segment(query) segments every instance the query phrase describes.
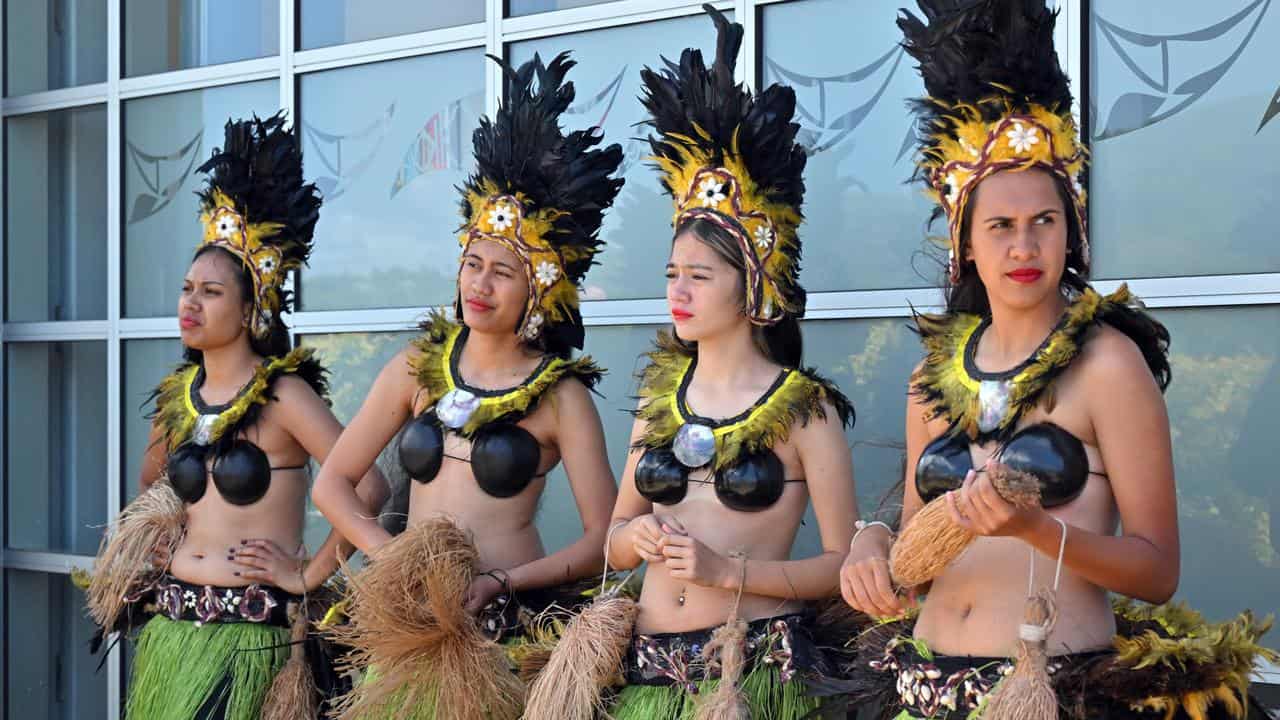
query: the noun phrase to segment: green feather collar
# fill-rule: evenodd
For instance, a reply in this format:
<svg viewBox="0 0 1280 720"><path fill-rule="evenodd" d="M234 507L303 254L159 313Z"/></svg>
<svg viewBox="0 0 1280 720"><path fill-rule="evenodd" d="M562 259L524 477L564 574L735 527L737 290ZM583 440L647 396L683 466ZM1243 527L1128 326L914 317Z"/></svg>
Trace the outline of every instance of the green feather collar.
<svg viewBox="0 0 1280 720"><path fill-rule="evenodd" d="M684 397L696 366L696 356L669 350L657 349L647 354L651 364L641 373L640 408L635 414L646 423L645 431L635 448L665 448L671 446L679 429L687 423L703 424L711 428L715 439L714 471L732 465L740 455L756 453L787 441L794 426L807 424L811 418L826 418L825 403L831 403L844 427L852 426L854 418L853 406L836 386L810 369L784 368L768 391L749 408L733 418L714 420L698 416L690 410Z"/></svg>
<svg viewBox="0 0 1280 720"><path fill-rule="evenodd" d="M547 354L529 377L515 387L503 390L484 390L467 385L458 371L458 362L467 337L467 328L435 312L424 325L424 332L411 343L419 352L410 362L413 374L426 395L427 407L432 407L450 391L465 390L476 398L478 405L458 432L461 436L470 437L483 426L496 421L515 422L532 412L543 395L565 376L575 377L592 390L605 373L588 355L570 360Z"/></svg>
<svg viewBox="0 0 1280 720"><path fill-rule="evenodd" d="M273 398L271 389L276 379L284 375L299 374L324 398L326 391L323 378L324 371L315 358L313 349L300 347L281 357L267 358L255 371L253 377L229 403L214 407L205 406L197 393L204 380L203 368L198 364L186 363L164 379L154 392L156 404L151 417L161 429L168 449L172 451L198 434L198 444L213 445L232 429L231 438L256 419L258 410Z"/></svg>
<svg viewBox="0 0 1280 720"><path fill-rule="evenodd" d="M911 392L924 400L930 409L929 419L942 418L952 425L953 432L963 433L976 443L1006 439L1017 429L1020 419L1044 399L1052 384L1078 356L1086 341L1088 331L1116 306L1127 306L1136 302L1126 286L1104 297L1087 285L1067 308L1056 326L1033 355L1015 368L999 373L984 373L974 366L973 356L982 333L989 325L991 319L964 313L915 316L916 329L927 352L924 362L911 378Z"/></svg>

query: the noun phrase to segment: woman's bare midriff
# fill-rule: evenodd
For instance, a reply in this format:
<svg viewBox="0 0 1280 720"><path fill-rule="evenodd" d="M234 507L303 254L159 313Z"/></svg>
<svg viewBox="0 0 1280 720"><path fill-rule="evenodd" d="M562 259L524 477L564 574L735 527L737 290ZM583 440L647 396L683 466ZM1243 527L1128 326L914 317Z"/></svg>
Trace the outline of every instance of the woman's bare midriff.
<svg viewBox="0 0 1280 720"><path fill-rule="evenodd" d="M545 477L536 478L516 496L509 498L496 498L484 492L477 483L468 463L447 456L437 477L426 483L412 481L409 509L409 525L413 526L429 518L442 515L450 517L459 527L470 533L479 555L478 570L513 568L544 557L546 553L534 521L540 496L545 486ZM452 438L447 444L450 454L456 454ZM544 448L544 464L548 454Z"/></svg>
<svg viewBox="0 0 1280 720"><path fill-rule="evenodd" d="M654 514L663 517L674 517L691 536L726 558L733 552L742 552L747 559L759 561L780 561L789 559L800 521L808 504L808 493L804 483L788 483L781 498L772 506L759 512L733 511L721 503L711 485L691 482L685 499L675 506L654 505ZM664 563L651 563L646 567L636 631L643 633L684 632L714 627L725 623L736 595L734 591L696 585L689 581L671 577ZM775 597L742 594L737 615L747 621L801 611L803 602ZM732 571L737 572L737 561L731 559ZM684 604L678 600L683 592Z"/></svg>
<svg viewBox="0 0 1280 720"><path fill-rule="evenodd" d="M251 584L234 573L245 571L245 567L228 560L229 550L239 546L242 540L265 539L273 541L285 552L295 553L302 547L305 504L308 487L308 473L304 468L272 471L270 487L264 497L251 505L239 506L224 500L210 478L205 492L199 501L188 506L186 534L173 559L170 568L171 574L185 582L233 587Z"/></svg>
<svg viewBox="0 0 1280 720"><path fill-rule="evenodd" d="M1011 655L1016 646L1018 625L1022 622L1032 561L1029 545L1015 538L980 537L933 582L915 627L915 635L938 654L991 657ZM1056 597L1058 618L1047 644L1050 655L1081 652L1109 647L1116 628L1107 591L1063 568ZM1080 497L1049 512L1071 526L1102 534L1114 534L1119 518L1107 478L1091 474ZM1052 587L1056 558L1035 552L1035 588ZM1101 458L1095 447L1086 446L1092 468L1101 473ZM977 468L985 461L985 453L975 448L974 458Z"/></svg>

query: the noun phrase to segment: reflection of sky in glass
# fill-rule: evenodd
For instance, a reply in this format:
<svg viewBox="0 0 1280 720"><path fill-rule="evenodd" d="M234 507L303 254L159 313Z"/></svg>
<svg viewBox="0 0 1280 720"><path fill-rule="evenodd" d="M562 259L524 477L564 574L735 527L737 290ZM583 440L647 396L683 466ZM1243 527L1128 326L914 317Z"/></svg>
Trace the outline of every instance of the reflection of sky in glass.
<svg viewBox="0 0 1280 720"><path fill-rule="evenodd" d="M1280 171L1276 163L1258 160L1280 157L1280 120L1259 128L1280 82L1280 48L1273 40L1280 34L1280 7L1256 0L1204 3L1185 0L1155 6L1108 0L1093 3L1090 112L1094 139L1090 205L1095 277L1141 277L1280 271L1280 247L1275 242L1274 218L1280 207Z"/></svg>
<svg viewBox="0 0 1280 720"><path fill-rule="evenodd" d="M193 171L223 143L226 120L275 114L279 106L278 82L271 80L130 100L124 103L122 166L124 181L122 198L124 259L124 315L131 317L175 316L178 291L191 257L200 240L198 200L194 193L203 181L203 176Z"/></svg>
<svg viewBox="0 0 1280 720"><path fill-rule="evenodd" d="M108 673L100 671L98 657L85 651L97 629L84 610L84 595L67 574L5 569L3 590L9 599L3 617L6 643L11 647L22 648L22 660L6 662L4 670L7 692L6 707L8 717L47 720L51 718L76 718L80 720L107 720L110 716L107 698Z"/></svg>
<svg viewBox="0 0 1280 720"><path fill-rule="evenodd" d="M178 339L124 340L122 353L124 378L120 402L121 407L124 473L122 483L126 502L138 495L138 482L151 424L144 418L154 407L143 405L152 389L181 362L182 345Z"/></svg>
<svg viewBox="0 0 1280 720"><path fill-rule="evenodd" d="M484 21L485 3L481 0L300 0L298 20L302 50L454 26Z"/></svg>
<svg viewBox="0 0 1280 720"><path fill-rule="evenodd" d="M132 76L244 60L278 54L279 48L279 0L124 0L122 10L125 24L124 43L125 75Z"/></svg>
<svg viewBox="0 0 1280 720"><path fill-rule="evenodd" d="M472 168L471 135L482 112L484 58L480 50L461 51L304 75L299 86L299 118L304 130L305 177L321 186L326 198L316 230L316 246L309 267L302 272L301 301L308 310L419 306L449 302L453 298L458 254L459 196L455 188Z"/></svg>
<svg viewBox="0 0 1280 720"><path fill-rule="evenodd" d="M4 8L5 95L9 96L105 81L106 77L107 8L105 2L58 2L56 12L50 12L50 2L7 2Z"/></svg>
<svg viewBox="0 0 1280 720"><path fill-rule="evenodd" d="M7 344L5 357L7 443L10 449L5 460L5 475L9 479L6 516L6 544L13 549L90 554L97 548L102 524L106 519L106 438L103 430L107 417L107 349L104 341Z"/></svg>
<svg viewBox="0 0 1280 720"><path fill-rule="evenodd" d="M762 62L765 83L782 82L795 88L803 142L814 151L806 170L805 225L799 230L805 247L802 280L809 291L919 287L937 281L938 266L916 255L926 247L923 229L931 207L917 186L904 184L912 172L911 117L904 101L924 92L913 63L898 47L901 37L894 21L901 2L892 0L851 3L844 0L810 0L764 7Z"/></svg>
<svg viewBox="0 0 1280 720"><path fill-rule="evenodd" d="M6 151L4 160L7 182L5 204L8 237L17 241L5 245L5 316L8 321L31 321L105 319L107 287L106 258L106 194L101 191L106 178L107 120L104 104L81 108L19 116L5 120Z"/></svg>
<svg viewBox="0 0 1280 720"><path fill-rule="evenodd" d="M626 182L605 219L601 234L607 245L598 260L601 264L590 271L583 282L587 296L593 299L615 299L664 296L663 271L670 244L672 203L659 186L656 173L644 162L648 146L637 139L646 134L646 129L634 125L647 117L639 101L641 68L658 66L662 55L676 60L685 47L700 47L714 57L715 30L709 18L699 15L654 23L560 36L514 44L508 50L513 65L529 60L536 51L546 62L563 50L571 50L579 64L567 75L577 91L576 101L562 121L567 131L598 125L604 128L604 144L621 143L626 156Z"/></svg>
<svg viewBox="0 0 1280 720"><path fill-rule="evenodd" d="M508 16L513 17L557 10L561 10L605 3L614 0L508 0Z"/></svg>
<svg viewBox="0 0 1280 720"><path fill-rule="evenodd" d="M1182 578L1178 596L1217 621L1250 607L1260 616L1280 611L1280 490L1275 482L1274 420L1280 411L1280 309L1260 306L1223 309L1160 310L1156 316L1167 324L1173 340L1171 356L1173 381L1167 393L1177 481L1182 558ZM1280 649L1280 638L1268 634L1262 643Z"/></svg>

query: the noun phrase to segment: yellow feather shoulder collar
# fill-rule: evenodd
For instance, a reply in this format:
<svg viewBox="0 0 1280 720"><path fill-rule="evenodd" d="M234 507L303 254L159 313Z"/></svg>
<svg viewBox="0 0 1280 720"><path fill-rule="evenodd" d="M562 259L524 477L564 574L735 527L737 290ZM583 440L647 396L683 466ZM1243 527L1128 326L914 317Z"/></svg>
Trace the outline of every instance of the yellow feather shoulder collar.
<svg viewBox="0 0 1280 720"><path fill-rule="evenodd" d="M966 434L974 443L1005 439L1016 430L1020 419L1040 402L1052 384L1078 356L1086 341L1089 330L1115 307L1133 305L1136 301L1125 285L1106 297L1087 286L1067 308L1057 325L1033 355L1017 367L1001 373L986 373L977 369L973 361L973 353L990 320L976 315L960 313L915 316L916 329L926 350L925 362L913 375L910 382L911 392L924 400L930 409L930 419L942 417L952 425L952 432Z"/></svg>
<svg viewBox="0 0 1280 720"><path fill-rule="evenodd" d="M832 405L843 426L852 427L855 415L853 406L834 384L811 369L784 368L771 388L749 408L733 418L717 420L700 417L689 409L684 396L696 365L696 356L665 349L656 349L647 354L651 363L642 371L639 395L641 404L635 415L646 422L645 432L636 444L636 448L670 448L681 427L689 423L703 424L711 428L715 439L714 471L731 465L743 454L752 454L787 441L794 426L807 424L813 418L826 419L826 403Z"/></svg>
<svg viewBox="0 0 1280 720"><path fill-rule="evenodd" d="M605 373L588 355L569 360L551 355L546 355L532 374L516 387L503 390L487 390L471 387L460 377L458 361L467 336L467 328L435 312L424 325L423 333L411 342L418 353L410 361L412 372L426 396L426 407L432 407L450 391L465 390L477 399L478 405L457 433L469 438L483 426L496 421L515 422L535 409L540 398L566 376L574 377L592 390Z"/></svg>
<svg viewBox="0 0 1280 720"><path fill-rule="evenodd" d="M267 358L255 371L253 376L230 403L214 407L205 406L198 394L204 375L202 366L194 363L185 363L161 382L154 392L155 408L150 416L162 430L167 447L171 451L196 436L200 445L212 445L224 436L233 437L256 420L261 408L273 398L272 387L276 379L285 375L298 375L308 382L322 398L327 396L327 387L324 377L325 371L314 355L313 349L299 347L283 356Z"/></svg>

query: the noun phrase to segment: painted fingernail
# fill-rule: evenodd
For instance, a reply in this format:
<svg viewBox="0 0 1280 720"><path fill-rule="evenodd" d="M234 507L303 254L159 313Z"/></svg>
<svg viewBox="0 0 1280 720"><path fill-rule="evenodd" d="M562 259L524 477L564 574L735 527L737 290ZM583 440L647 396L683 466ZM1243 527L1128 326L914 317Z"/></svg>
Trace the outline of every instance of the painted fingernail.
<svg viewBox="0 0 1280 720"><path fill-rule="evenodd" d="M247 544L247 540L245 539L241 539L240 542L241 545Z"/></svg>
<svg viewBox="0 0 1280 720"><path fill-rule="evenodd" d="M237 571L233 573L233 575L239 577L241 573Z"/></svg>

